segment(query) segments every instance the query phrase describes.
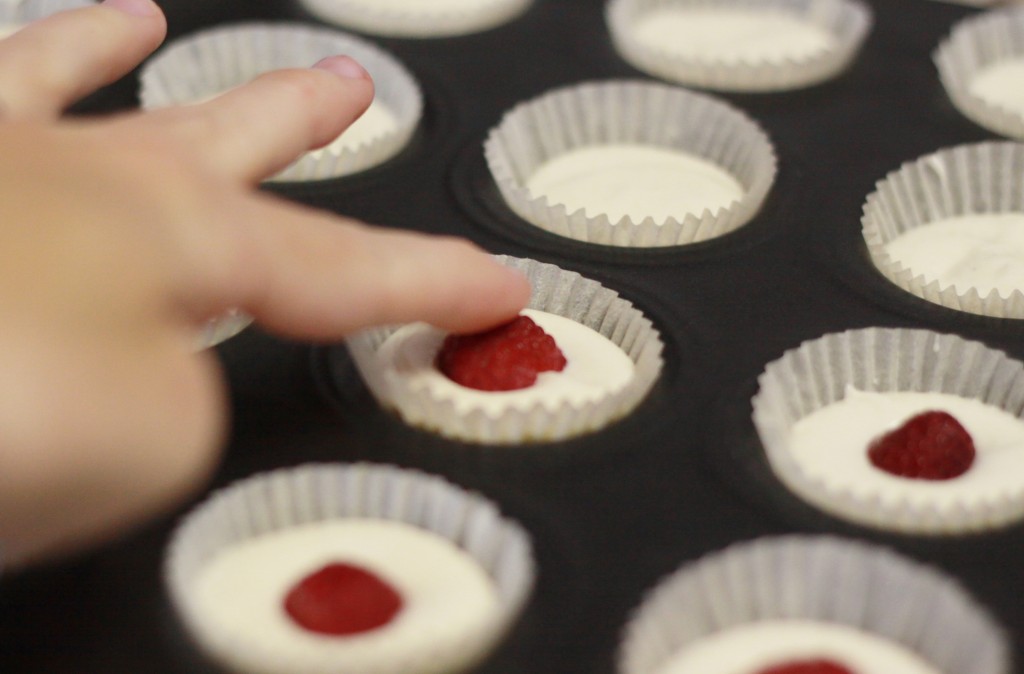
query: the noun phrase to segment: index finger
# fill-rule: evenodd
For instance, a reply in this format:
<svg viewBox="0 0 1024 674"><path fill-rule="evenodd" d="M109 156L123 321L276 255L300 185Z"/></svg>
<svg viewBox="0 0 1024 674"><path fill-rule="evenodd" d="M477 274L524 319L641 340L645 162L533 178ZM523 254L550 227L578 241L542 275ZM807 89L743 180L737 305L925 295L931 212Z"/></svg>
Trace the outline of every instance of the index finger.
<svg viewBox="0 0 1024 674"><path fill-rule="evenodd" d="M238 305L264 327L292 338L337 340L363 328L421 320L456 333L488 328L513 316L525 306L532 290L524 275L497 262L493 256L464 240L375 227L281 202L268 195L258 195L233 209L244 225L245 249L236 246L228 253L235 261L224 266L222 281L214 284L226 289L214 311Z"/></svg>
<svg viewBox="0 0 1024 674"><path fill-rule="evenodd" d="M206 102L154 110L138 117L136 123L158 127L161 134L187 147L202 148L199 158L218 175L255 183L286 167L304 152L329 143L351 125L370 106L374 93L373 82L366 70L349 56L340 55L326 58L307 69L283 69L262 74L251 82L232 89Z"/></svg>

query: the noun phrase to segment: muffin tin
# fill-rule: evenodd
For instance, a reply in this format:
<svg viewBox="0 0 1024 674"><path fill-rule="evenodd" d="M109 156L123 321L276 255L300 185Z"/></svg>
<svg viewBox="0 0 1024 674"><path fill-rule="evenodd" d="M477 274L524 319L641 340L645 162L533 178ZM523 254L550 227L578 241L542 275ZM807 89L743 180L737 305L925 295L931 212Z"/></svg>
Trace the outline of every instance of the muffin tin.
<svg viewBox="0 0 1024 674"><path fill-rule="evenodd" d="M251 327L218 347L234 393L235 433L211 489L261 471L313 461L372 461L419 469L484 494L530 533L539 569L535 590L514 630L478 671L614 674L624 627L647 590L682 565L739 542L779 534L828 534L883 545L956 578L1008 633L1017 671L1024 671L1023 528L1019 525L970 536L944 537L894 534L850 524L812 508L786 490L771 473L752 423L751 399L764 366L801 342L829 333L872 326L926 329L963 336L1024 359L1024 321L978 316L936 305L897 288L873 267L861 231L861 208L876 182L903 163L946 147L1000 138L966 119L949 101L931 55L956 22L981 10L932 0L870 0L874 26L855 62L835 79L806 89L764 94L711 93L745 112L766 131L778 156L778 176L759 213L749 223L723 236L690 245L641 249L603 246L570 240L529 225L507 207L488 170L482 148L488 132L512 106L558 87L602 79L650 79L622 60L610 41L601 0L536 0L525 13L492 30L447 38L371 38L405 64L423 87L423 122L405 150L384 164L356 175L325 181L267 186L284 197L387 226L463 235L493 252L549 262L597 280L637 306L654 323L664 342L664 368L651 393L632 414L600 432L558 443L496 448L456 442L409 427L373 401L343 345L312 346L280 340ZM160 573L167 540L188 504L127 538L79 558L0 582L0 672L218 673L188 640L168 600ZM173 39L207 27L245 20L315 20L294 0L164 0ZM85 113L134 106L137 84L129 78L78 106Z"/></svg>

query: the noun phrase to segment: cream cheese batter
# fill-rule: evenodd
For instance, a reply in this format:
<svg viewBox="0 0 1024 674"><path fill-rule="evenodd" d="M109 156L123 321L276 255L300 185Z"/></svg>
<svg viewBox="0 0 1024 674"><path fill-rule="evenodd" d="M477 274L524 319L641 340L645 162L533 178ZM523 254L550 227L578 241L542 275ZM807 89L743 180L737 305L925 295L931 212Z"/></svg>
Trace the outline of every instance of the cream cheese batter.
<svg viewBox="0 0 1024 674"><path fill-rule="evenodd" d="M643 145L613 144L580 148L556 157L541 165L526 181L527 190L535 197L546 196L549 204L564 204L570 214L582 208L590 218L605 213L614 224L627 215L636 223L649 217L660 223L671 217L682 221L687 214L701 215L705 210L716 212L743 198L745 191L741 184L728 172L711 162L685 152Z"/></svg>
<svg viewBox="0 0 1024 674"><path fill-rule="evenodd" d="M299 526L249 540L222 551L202 570L194 590L200 620L209 628L203 631L211 635L232 635L228 641L238 650L255 640L263 651L272 648L279 662L327 661L332 672L376 671L380 662L407 661L409 672L445 671L455 667L475 635L487 635L501 613L496 588L482 567L472 557L441 536L401 522L367 519L340 519ZM310 632L296 625L283 610L283 598L295 583L328 563L339 561L359 565L382 578L403 596L403 607L385 627L359 634L337 637ZM265 671L255 662L251 671Z"/></svg>
<svg viewBox="0 0 1024 674"><path fill-rule="evenodd" d="M1024 115L1024 56L997 61L981 69L971 78L967 88L969 93L991 105Z"/></svg>
<svg viewBox="0 0 1024 674"><path fill-rule="evenodd" d="M378 356L386 369L405 378L414 389L427 389L440 399L451 400L460 413L478 409L497 414L512 407L527 408L540 404L554 408L566 402L579 405L597 401L624 388L634 376L635 364L623 350L599 333L571 319L549 313L528 309L523 312L553 338L567 360L565 368L558 372L540 372L533 387L509 391L480 391L462 386L452 381L436 368L435 360L445 337L445 332L421 323L412 324L399 329L380 346Z"/></svg>
<svg viewBox="0 0 1024 674"><path fill-rule="evenodd" d="M361 117L356 120L351 126L325 147L311 152L314 156L324 152L331 152L337 155L346 150L355 151L390 133L396 131L398 124L396 116L386 104L374 100Z"/></svg>
<svg viewBox="0 0 1024 674"><path fill-rule="evenodd" d="M907 231L886 245L886 249L892 258L911 270L930 280L938 280L942 286L953 285L960 294L974 286L983 298L994 289L1005 297L1015 290L1024 291L1024 212L968 215L936 221Z"/></svg>
<svg viewBox="0 0 1024 674"><path fill-rule="evenodd" d="M909 503L919 506L931 506L943 512L963 506L1024 492L1024 421L995 406L950 394L910 392L867 392L849 388L845 398L812 413L798 421L791 430L789 452L808 478L824 483L830 490L853 493L863 498L874 496L884 504ZM972 437L976 451L975 461L967 472L953 479L937 481L910 479L892 475L872 465L867 454L868 447L875 438L898 427L912 416L927 410L946 411L958 420Z"/></svg>
<svg viewBox="0 0 1024 674"><path fill-rule="evenodd" d="M742 63L774 62L806 58L836 47L836 39L828 30L784 12L747 9L702 9L667 6L641 15L633 26L634 36L639 42L675 57L735 64Z"/></svg>
<svg viewBox="0 0 1024 674"><path fill-rule="evenodd" d="M481 0L431 0L427 2L420 0L348 0L347 4L351 6L363 5L377 12L396 12L434 15L446 12L477 12L480 8Z"/></svg>
<svg viewBox="0 0 1024 674"><path fill-rule="evenodd" d="M755 674L766 667L802 659L828 659L845 666L857 674L942 674L920 656L895 641L845 625L805 620L775 620L749 623L730 628L701 639L685 647L664 665L656 670L655 674Z"/></svg>

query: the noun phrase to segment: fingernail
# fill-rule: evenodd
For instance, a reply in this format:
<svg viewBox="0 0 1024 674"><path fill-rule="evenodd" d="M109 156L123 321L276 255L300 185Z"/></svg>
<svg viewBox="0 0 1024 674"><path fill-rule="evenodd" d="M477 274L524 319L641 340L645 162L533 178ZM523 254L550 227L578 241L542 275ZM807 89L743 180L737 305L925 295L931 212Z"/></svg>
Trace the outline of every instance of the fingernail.
<svg viewBox="0 0 1024 674"><path fill-rule="evenodd" d="M142 17L151 16L155 15L158 11L157 6L150 0L104 0L101 4L116 9L130 15Z"/></svg>
<svg viewBox="0 0 1024 674"><path fill-rule="evenodd" d="M326 70L344 79L370 79L368 72L356 61L349 56L339 55L324 58L311 67Z"/></svg>

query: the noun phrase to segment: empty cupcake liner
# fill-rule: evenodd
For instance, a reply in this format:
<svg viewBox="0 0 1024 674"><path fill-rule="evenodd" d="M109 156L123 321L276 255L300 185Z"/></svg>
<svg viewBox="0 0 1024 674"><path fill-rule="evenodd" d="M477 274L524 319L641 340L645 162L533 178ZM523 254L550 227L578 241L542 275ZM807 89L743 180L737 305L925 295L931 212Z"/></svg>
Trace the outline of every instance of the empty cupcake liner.
<svg viewBox="0 0 1024 674"><path fill-rule="evenodd" d="M409 2L398 2L391 0L300 0L301 5L311 14L324 21L361 32L383 36L413 38L428 38L450 36L478 32L498 26L511 20L523 12L532 4L532 0L444 0L427 3Z"/></svg>
<svg viewBox="0 0 1024 674"><path fill-rule="evenodd" d="M764 621L811 621L845 626L889 640L922 657L938 671L962 674L1007 674L1011 671L1010 652L1005 632L982 607L951 577L881 546L829 536L786 535L739 542L681 567L651 590L628 621L618 655L619 674L654 674L680 651L724 630Z"/></svg>
<svg viewBox="0 0 1024 674"><path fill-rule="evenodd" d="M917 485L928 481L898 479L879 471L867 481L857 477L818 474L796 460L789 447L793 427L799 420L851 394L850 390L873 392L932 392L950 394L999 408L1018 418L1024 416L1024 364L979 342L966 340L958 336L914 329L869 328L828 334L800 345L767 365L759 380L759 390L752 401L754 423L770 466L777 478L796 495L827 513L858 524L910 534L951 535L994 529L1015 522L1024 516L1024 473L1001 470L995 484L960 479ZM979 446L976 463L984 460L984 449ZM985 479L992 481L990 469Z"/></svg>
<svg viewBox="0 0 1024 674"><path fill-rule="evenodd" d="M475 559L494 583L501 604L497 616L455 643L432 643L425 653L399 654L382 663L362 663L352 674L419 674L462 671L479 661L494 648L520 614L533 587L535 569L529 537L518 524L502 516L494 504L480 495L464 490L443 479L412 470L374 464L309 464L256 475L217 491L185 517L171 537L165 562L165 579L173 605L193 638L211 657L235 671L265 674L344 674L350 670L313 648L300 660L282 657L273 647L274 640L236 625L215 624L200 611L194 587L203 568L222 552L243 542L312 523L354 518L401 522L428 531L450 542Z"/></svg>
<svg viewBox="0 0 1024 674"><path fill-rule="evenodd" d="M860 0L609 0L606 9L606 19L613 43L620 55L633 66L651 75L678 83L727 91L768 92L806 87L834 77L847 68L859 51L872 26L874 16L869 6ZM751 12L755 17L772 15L790 17L822 31L821 45L805 54L768 56L756 58L748 56L726 59L714 54L691 55L673 51L673 43L656 44L636 32L636 24L653 13L664 11Z"/></svg>
<svg viewBox="0 0 1024 674"><path fill-rule="evenodd" d="M595 281L553 265L526 259L498 256L499 261L524 273L530 281L534 290L528 307L571 319L596 331L620 347L634 363L634 375L628 384L598 400L578 405L568 402L519 406L513 402L499 414L477 406L466 412L458 407L453 399L426 386L413 386L405 377L385 366L377 356L378 348L399 328L391 327L367 330L352 337L346 342L354 362L368 388L381 405L395 410L407 423L454 439L485 444L505 444L554 441L594 431L626 415L646 397L661 371L663 343L658 332L642 312L612 290Z"/></svg>
<svg viewBox="0 0 1024 674"><path fill-rule="evenodd" d="M982 297L977 288L959 288L943 278L932 278L908 267L890 254L887 245L906 231L946 218L975 214L1024 213L1024 187L1018 178L1024 169L1024 144L1006 141L962 145L942 150L905 164L877 183L876 190L867 197L863 210L862 231L873 264L885 277L904 290L923 299L954 310L1000 318L1024 318L1024 288L1003 293L994 287Z"/></svg>
<svg viewBox="0 0 1024 674"><path fill-rule="evenodd" d="M987 69L1012 60L1024 59L1024 6L991 10L979 15L968 17L955 24L950 33L933 52L933 59L943 86L952 103L964 116L988 130L1016 139L1024 139L1024 107L1007 106L980 94L974 88L977 78ZM1011 91L1016 86L1011 82L1008 86Z"/></svg>
<svg viewBox="0 0 1024 674"><path fill-rule="evenodd" d="M742 112L717 98L670 85L645 81L615 80L584 83L557 89L513 107L490 132L483 148L492 177L509 207L522 218L540 228L570 239L611 246L638 247L672 246L693 243L717 237L739 228L756 216L774 181L778 165L771 141L759 125ZM545 194L534 194L525 186L529 178L543 163L578 149L619 145L650 147L680 152L711 163L736 179L745 193L726 207L674 215L660 222L648 217L626 215L614 223L607 214L581 207L570 212L564 204L551 202Z"/></svg>
<svg viewBox="0 0 1024 674"><path fill-rule="evenodd" d="M143 66L140 76L140 98L142 107L148 109L204 101L269 71L284 68L305 68L328 56L343 54L353 57L370 73L375 85L375 105L383 106L394 119L393 127L365 139L357 145L306 153L270 180L277 181L302 181L319 180L356 173L381 164L390 159L405 147L419 124L423 103L420 87L406 67L390 54L369 41L335 30L285 22L252 22L208 29L180 39L167 46Z"/></svg>

